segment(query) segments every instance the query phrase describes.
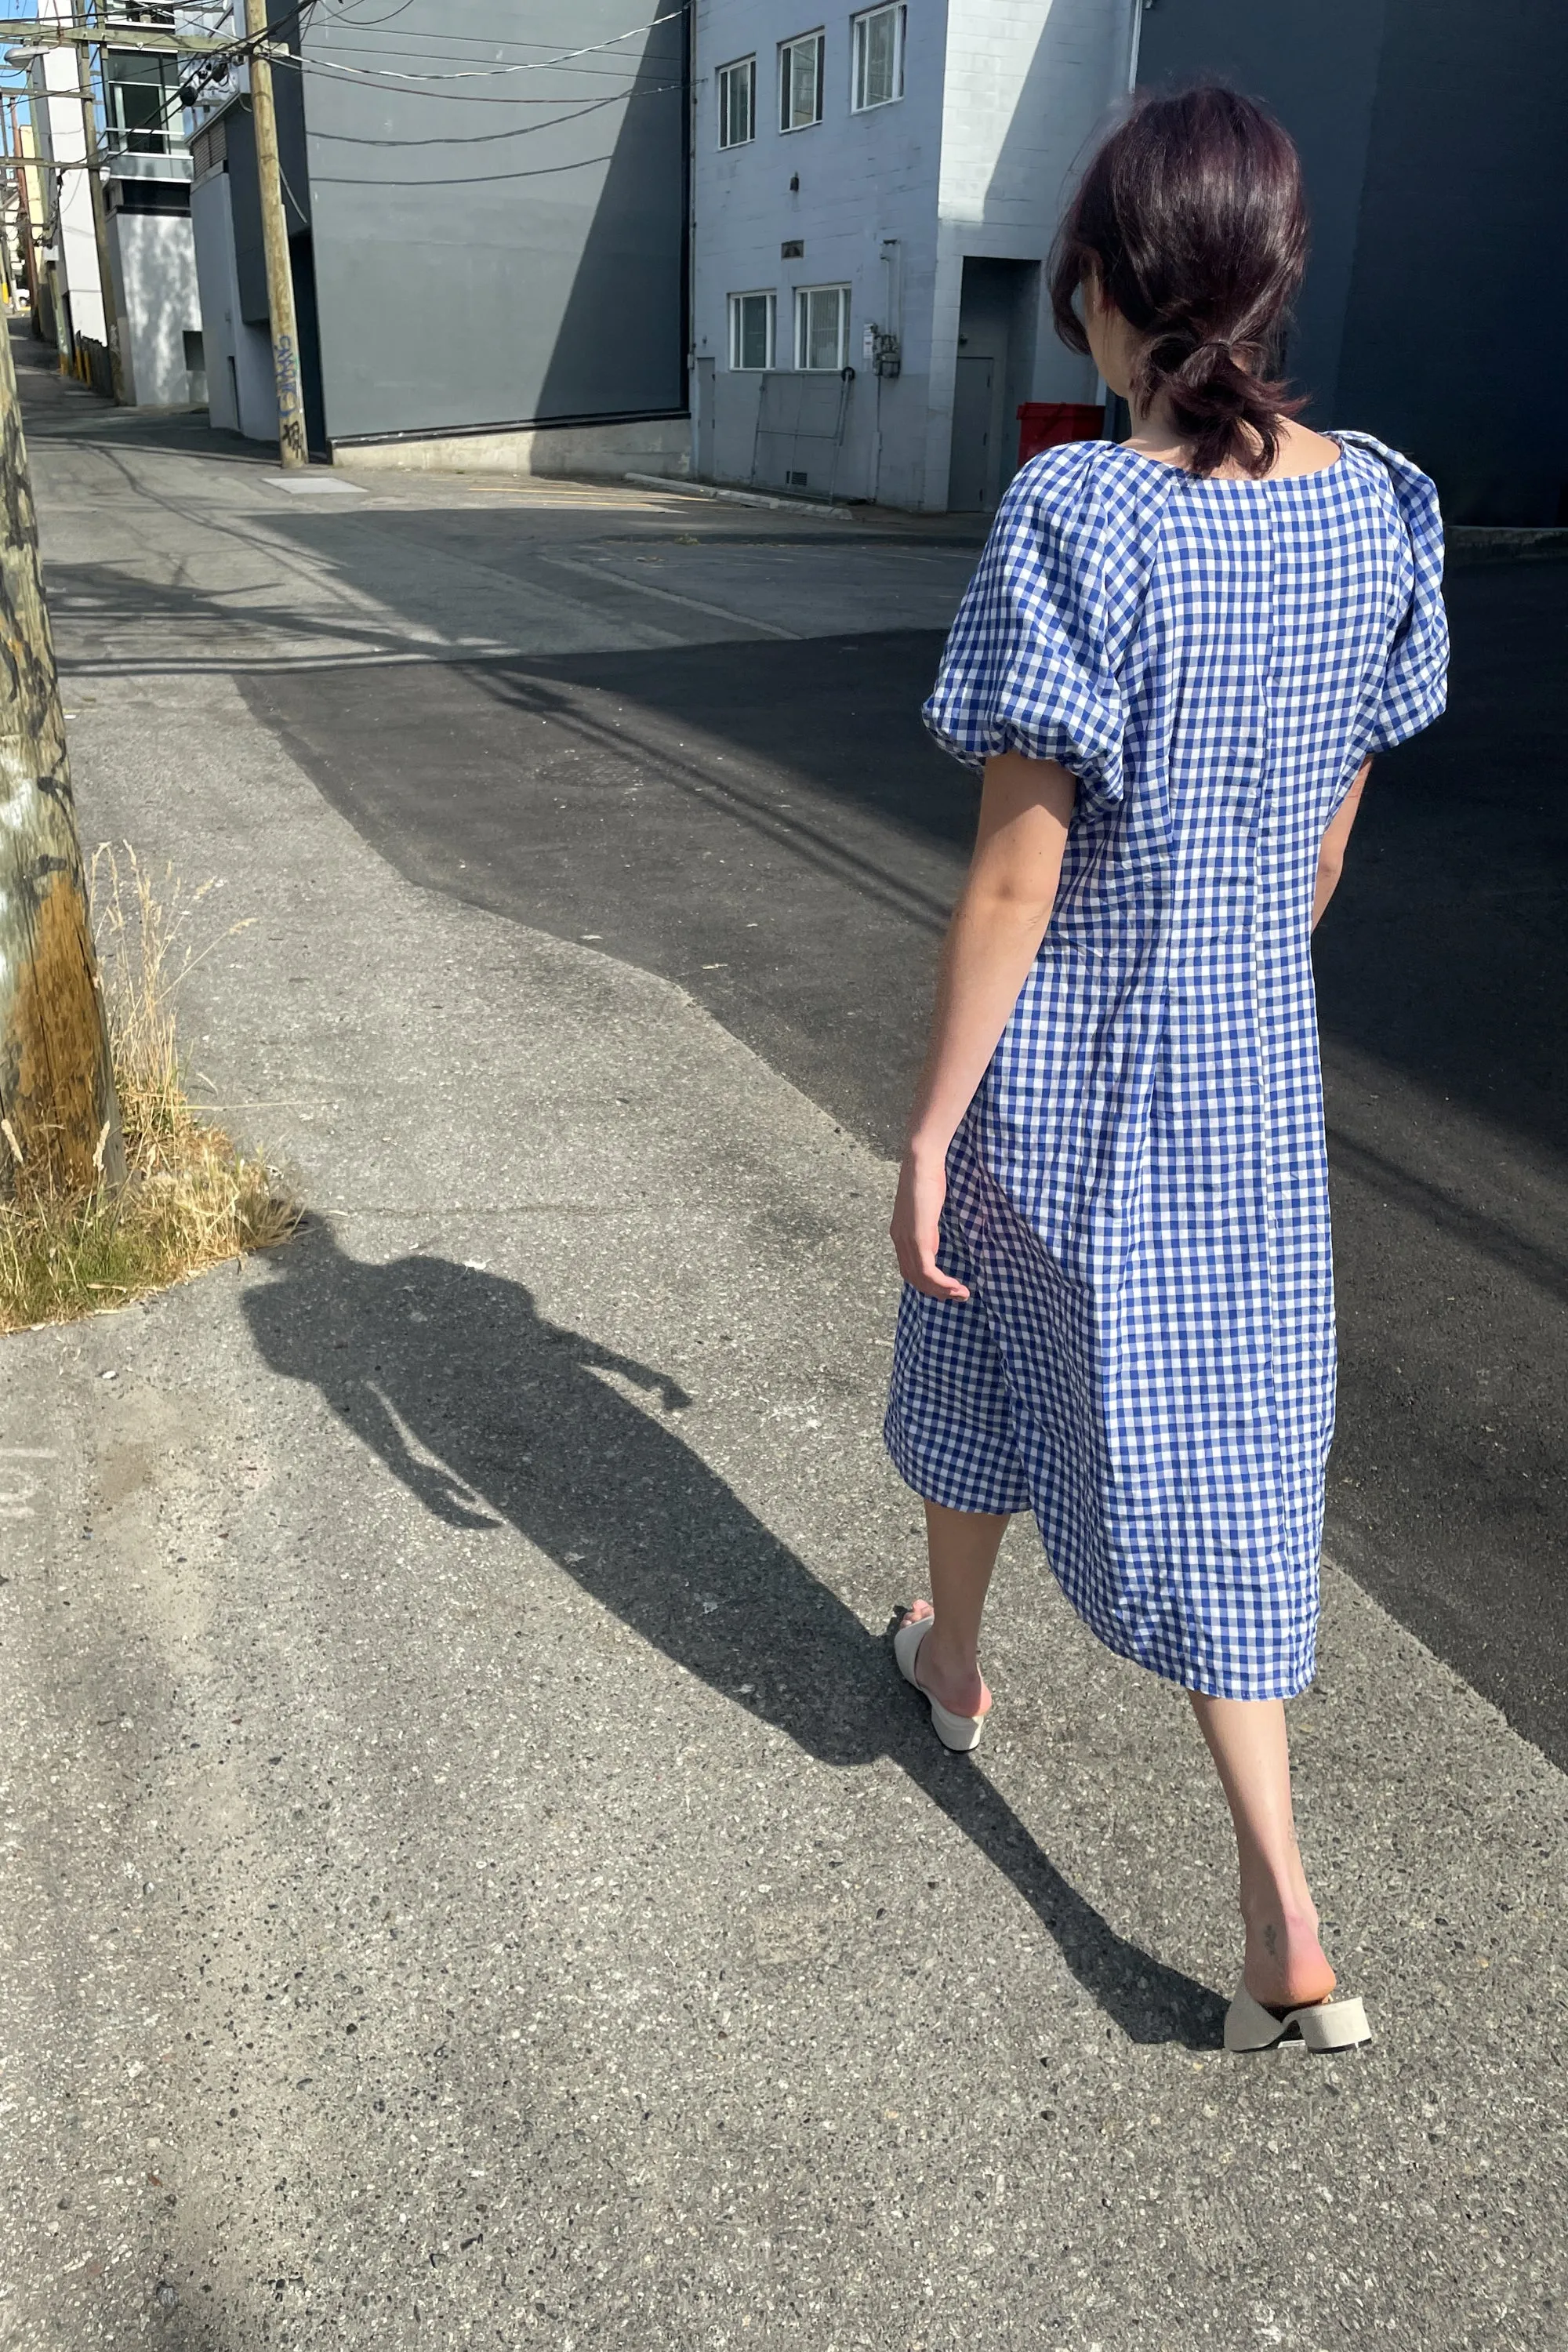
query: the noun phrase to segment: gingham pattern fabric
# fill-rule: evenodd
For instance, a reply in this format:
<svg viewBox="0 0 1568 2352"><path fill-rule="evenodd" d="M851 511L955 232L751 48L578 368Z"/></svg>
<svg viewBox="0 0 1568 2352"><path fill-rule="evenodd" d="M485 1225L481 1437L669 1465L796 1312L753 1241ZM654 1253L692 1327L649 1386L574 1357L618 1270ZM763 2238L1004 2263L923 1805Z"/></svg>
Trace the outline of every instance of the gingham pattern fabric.
<svg viewBox="0 0 1568 2352"><path fill-rule="evenodd" d="M918 1493L963 1510L1034 1509L1054 1570L1073 1605L1109 1647L1194 1690L1247 1699L1294 1695L1313 1673L1324 1470L1332 1429L1335 1364L1328 1192L1309 931L1319 844L1363 757L1410 737L1443 709L1447 660L1440 519L1434 487L1412 464L1366 436L1341 434L1341 458L1316 476L1204 482L1110 443L1069 445L1030 462L1013 483L952 632L925 719L938 741L973 768L1005 748L1061 761L1080 783L1056 908L1041 950L950 1155L942 1262L972 1287L969 1304L941 1304L905 1288L886 1431L895 1465Z"/></svg>

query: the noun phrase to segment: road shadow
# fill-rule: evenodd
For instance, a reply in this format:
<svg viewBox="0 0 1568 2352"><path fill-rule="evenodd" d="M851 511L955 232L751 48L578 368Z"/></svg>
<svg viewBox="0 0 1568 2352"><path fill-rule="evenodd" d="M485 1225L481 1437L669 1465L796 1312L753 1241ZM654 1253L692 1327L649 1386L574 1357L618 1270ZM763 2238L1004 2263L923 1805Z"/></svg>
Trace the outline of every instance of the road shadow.
<svg viewBox="0 0 1568 2352"><path fill-rule="evenodd" d="M1458 564L1445 589L1454 636L1448 713L1427 733L1375 764L1333 907L1315 940L1318 1005L1325 1040L1339 1041L1552 1154L1568 1172L1568 960L1562 951L1568 915L1568 799L1561 752L1565 703L1564 628L1568 614L1568 557Z"/></svg>
<svg viewBox="0 0 1568 2352"><path fill-rule="evenodd" d="M259 1260L271 1278L247 1292L246 1313L262 1359L279 1374L315 1385L333 1412L439 1520L468 1529L510 1523L646 1642L831 1768L862 1767L886 1756L1001 1870L1053 1937L1074 1977L1131 2042L1219 2047L1224 2009L1215 1993L1120 1937L1060 1874L975 1764L940 1749L920 1708L895 1681L889 1636L875 1636L739 1499L679 1434L679 1413L690 1400L668 1376L544 1320L525 1286L485 1271L420 1255L377 1265L350 1257L324 1225L315 1224L291 1248ZM651 1401L651 1411L621 1393L619 1381Z"/></svg>

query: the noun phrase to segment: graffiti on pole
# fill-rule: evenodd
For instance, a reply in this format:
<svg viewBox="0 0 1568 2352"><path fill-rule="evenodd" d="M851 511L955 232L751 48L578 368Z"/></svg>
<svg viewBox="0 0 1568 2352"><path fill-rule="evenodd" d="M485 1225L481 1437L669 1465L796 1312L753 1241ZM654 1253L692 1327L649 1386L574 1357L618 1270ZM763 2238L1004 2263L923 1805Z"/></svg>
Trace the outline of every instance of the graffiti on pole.
<svg viewBox="0 0 1568 2352"><path fill-rule="evenodd" d="M274 339L275 374L279 406L280 438L285 455L295 455L302 461L307 456L298 353L292 334L279 333Z"/></svg>

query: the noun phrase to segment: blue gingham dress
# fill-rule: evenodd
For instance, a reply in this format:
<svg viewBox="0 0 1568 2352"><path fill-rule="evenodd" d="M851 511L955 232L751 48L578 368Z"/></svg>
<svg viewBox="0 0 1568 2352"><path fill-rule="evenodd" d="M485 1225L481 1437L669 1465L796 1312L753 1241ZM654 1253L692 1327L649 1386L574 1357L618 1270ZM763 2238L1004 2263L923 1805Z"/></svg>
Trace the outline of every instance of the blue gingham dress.
<svg viewBox="0 0 1568 2352"><path fill-rule="evenodd" d="M1320 841L1364 757L1411 737L1443 709L1447 665L1440 519L1433 484L1408 461L1364 435L1340 434L1340 458L1318 474L1264 481L1199 479L1109 442L1068 445L1027 464L1012 485L952 629L925 719L936 740L973 769L1005 749L1061 762L1079 784L1055 909L1040 951L950 1154L941 1264L972 1288L969 1303L940 1303L905 1287L886 1436L899 1472L922 1496L962 1510L1035 1512L1052 1568L1074 1607L1108 1646L1190 1689L1250 1700L1296 1694L1313 1674L1324 1475L1333 1421L1335 1360L1328 1187L1309 933Z"/></svg>

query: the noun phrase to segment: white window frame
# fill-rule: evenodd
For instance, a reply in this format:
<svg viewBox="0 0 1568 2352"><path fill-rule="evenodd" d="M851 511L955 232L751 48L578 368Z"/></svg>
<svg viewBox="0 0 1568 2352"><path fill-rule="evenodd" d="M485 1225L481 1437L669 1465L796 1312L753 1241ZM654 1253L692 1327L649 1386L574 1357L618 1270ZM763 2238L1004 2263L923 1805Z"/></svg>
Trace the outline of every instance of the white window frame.
<svg viewBox="0 0 1568 2352"><path fill-rule="evenodd" d="M888 4L864 11L851 19L851 64L850 109L852 112L877 110L883 106L901 101L904 95L905 47L907 9L903 0L888 0ZM891 18L894 23L894 55L893 89L889 98L868 100L864 96L869 27L876 20Z"/></svg>
<svg viewBox="0 0 1568 2352"><path fill-rule="evenodd" d="M778 124L781 134L788 134L822 122L825 102L826 29L820 27L779 42ZM815 112L799 120L786 119L793 101L794 79L792 62L795 52L812 44L816 53Z"/></svg>
<svg viewBox="0 0 1568 2352"><path fill-rule="evenodd" d="M795 363L796 371L821 373L840 373L848 361L851 289L847 284L826 284L795 288ZM809 344L808 326L809 297L836 293L839 299L837 355L831 369L811 367L808 361Z"/></svg>
<svg viewBox="0 0 1568 2352"><path fill-rule="evenodd" d="M775 366L777 297L774 289L747 289L728 295L730 368L731 372L763 373ZM760 299L765 301L767 324L765 356L759 369L742 358L742 304Z"/></svg>
<svg viewBox="0 0 1568 2352"><path fill-rule="evenodd" d="M718 68L716 77L718 101L718 145L721 150L728 150L754 142L756 134L756 58L753 54ZM731 126L731 88L735 77L747 76L747 128L742 137L727 136Z"/></svg>

